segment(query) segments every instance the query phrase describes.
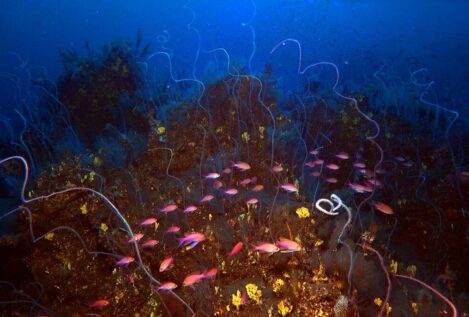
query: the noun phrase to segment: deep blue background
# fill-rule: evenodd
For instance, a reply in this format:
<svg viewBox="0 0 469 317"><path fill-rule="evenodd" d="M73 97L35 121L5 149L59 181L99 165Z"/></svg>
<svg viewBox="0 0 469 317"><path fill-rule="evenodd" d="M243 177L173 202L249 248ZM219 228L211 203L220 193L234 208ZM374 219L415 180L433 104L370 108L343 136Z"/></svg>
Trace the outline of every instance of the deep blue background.
<svg viewBox="0 0 469 317"><path fill-rule="evenodd" d="M261 71L266 63L271 62L279 72L286 87L297 66L297 51L295 45L289 45L272 55L268 52L284 38L296 38L303 44L303 66L319 61L329 61L339 64L345 84L357 88L373 78L373 74L384 63L391 65L394 73L405 82L411 72L423 67L428 69L427 78L434 81L439 96L446 98L446 106L461 112L461 119L467 121L469 98L469 22L469 1L449 0L331 0L289 1L285 0L161 1L146 1L101 0L93 1L71 0L2 0L0 4L0 74L15 72L21 63L10 52L19 53L25 66L36 75L43 76L46 71L51 79L56 79L61 70L59 50L72 48L83 52L85 40L96 48L117 38L134 40L138 29L142 30L144 42L150 42L154 51L165 48L172 53L176 76L183 77L192 74L198 43L196 32L188 27L194 11L195 19L191 25L199 31L201 51L196 68L196 77L205 80L210 79L210 69L215 57L203 51L219 47L225 48L238 65L249 71L248 63L253 50L253 37L249 27L241 25L252 19L251 24L255 31L255 50L252 60L251 72ZM0 78L0 106L4 112L15 105L10 82Z"/></svg>

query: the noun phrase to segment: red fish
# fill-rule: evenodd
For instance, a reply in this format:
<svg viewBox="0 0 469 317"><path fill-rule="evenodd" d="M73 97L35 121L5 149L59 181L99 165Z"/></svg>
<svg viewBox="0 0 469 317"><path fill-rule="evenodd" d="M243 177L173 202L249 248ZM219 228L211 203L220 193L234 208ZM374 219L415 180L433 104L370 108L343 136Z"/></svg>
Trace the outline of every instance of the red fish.
<svg viewBox="0 0 469 317"><path fill-rule="evenodd" d="M289 183L281 185L281 188L290 193L298 193L299 191L299 189L293 184L287 184Z"/></svg>
<svg viewBox="0 0 469 317"><path fill-rule="evenodd" d="M218 269L217 268L213 268L209 270L205 273L204 274L204 278L211 278L215 277L218 272Z"/></svg>
<svg viewBox="0 0 469 317"><path fill-rule="evenodd" d="M332 178L326 178L325 181L329 183L334 184L338 182L337 178L336 178L330 177Z"/></svg>
<svg viewBox="0 0 469 317"><path fill-rule="evenodd" d="M393 209L388 205L382 202L374 202L373 205L376 209L384 213L385 214L390 215L394 214Z"/></svg>
<svg viewBox="0 0 469 317"><path fill-rule="evenodd" d="M238 163L233 163L233 167L237 168L237 169L242 171L246 171L251 169L251 167L248 163L244 162L236 162Z"/></svg>
<svg viewBox="0 0 469 317"><path fill-rule="evenodd" d="M230 174L232 171L232 169L228 167L226 167L223 171L224 174Z"/></svg>
<svg viewBox="0 0 469 317"><path fill-rule="evenodd" d="M166 233L176 233L180 231L180 227L176 226L172 226L168 228L165 232Z"/></svg>
<svg viewBox="0 0 469 317"><path fill-rule="evenodd" d="M262 191L264 188L264 186L260 184L256 185L251 189L251 191L256 192Z"/></svg>
<svg viewBox="0 0 469 317"><path fill-rule="evenodd" d="M161 263L159 267L159 272L163 272L169 269L169 268L173 262L173 258L174 257L170 256L166 258L161 262Z"/></svg>
<svg viewBox="0 0 469 317"><path fill-rule="evenodd" d="M205 275L203 274L198 273L194 273L189 275L184 279L183 284L183 286L191 286L202 281L205 277Z"/></svg>
<svg viewBox="0 0 469 317"><path fill-rule="evenodd" d="M116 266L123 266L135 261L136 260L132 257L130 256L126 256L122 258L116 262Z"/></svg>
<svg viewBox="0 0 469 317"><path fill-rule="evenodd" d="M228 254L229 259L230 258L236 254L243 248L243 244L242 242L238 242L231 250Z"/></svg>
<svg viewBox="0 0 469 317"><path fill-rule="evenodd" d="M145 235L141 233L138 233L136 234L131 238L128 240L128 243L132 243L137 242Z"/></svg>
<svg viewBox="0 0 469 317"><path fill-rule="evenodd" d="M160 242L157 240L149 240L147 241L141 245L144 248L151 248L157 245Z"/></svg>
<svg viewBox="0 0 469 317"><path fill-rule="evenodd" d="M223 183L220 181L215 181L213 184L213 188L218 189L222 187L223 187Z"/></svg>
<svg viewBox="0 0 469 317"><path fill-rule="evenodd" d="M157 219L155 218L148 218L144 220L139 224L140 227L147 226L151 225L157 222Z"/></svg>
<svg viewBox="0 0 469 317"><path fill-rule="evenodd" d="M99 299L101 300L96 300L96 301L90 304L89 305L90 308L102 308L108 305L109 303L109 301L104 299Z"/></svg>
<svg viewBox="0 0 469 317"><path fill-rule="evenodd" d="M177 288L177 284L176 284L173 282L165 282L159 285L161 286L158 287L158 291L169 291L174 289Z"/></svg>

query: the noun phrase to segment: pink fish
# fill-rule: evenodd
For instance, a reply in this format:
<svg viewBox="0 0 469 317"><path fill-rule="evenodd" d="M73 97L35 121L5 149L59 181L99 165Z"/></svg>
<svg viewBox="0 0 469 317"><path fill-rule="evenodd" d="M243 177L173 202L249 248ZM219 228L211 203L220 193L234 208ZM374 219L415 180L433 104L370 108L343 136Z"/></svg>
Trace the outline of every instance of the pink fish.
<svg viewBox="0 0 469 317"><path fill-rule="evenodd" d="M382 186L382 182L378 180L371 178L373 179L369 179L365 181L371 185L375 186L380 187Z"/></svg>
<svg viewBox="0 0 469 317"><path fill-rule="evenodd" d="M395 157L396 160L400 162L404 162L405 160L406 159L402 156L397 156L399 157Z"/></svg>
<svg viewBox="0 0 469 317"><path fill-rule="evenodd" d="M411 161L406 161L408 162L404 162L403 164L405 167L409 167L409 168L413 166L415 164Z"/></svg>
<svg viewBox="0 0 469 317"><path fill-rule="evenodd" d="M242 171L246 171L251 169L251 167L248 163L244 162L236 162L238 163L233 163L233 167L237 168L237 169Z"/></svg>
<svg viewBox="0 0 469 317"><path fill-rule="evenodd" d="M251 198L247 200L246 203L248 205L253 205L258 203L258 199L256 198Z"/></svg>
<svg viewBox="0 0 469 317"><path fill-rule="evenodd" d="M155 218L148 218L144 220L139 224L140 227L147 226L151 225L157 222L157 219Z"/></svg>
<svg viewBox="0 0 469 317"><path fill-rule="evenodd" d="M132 243L137 242L145 235L141 233L138 233L136 234L131 238L128 240L128 243Z"/></svg>
<svg viewBox="0 0 469 317"><path fill-rule="evenodd" d="M197 207L193 205L190 205L186 207L183 212L186 213L191 213L197 210Z"/></svg>
<svg viewBox="0 0 469 317"><path fill-rule="evenodd" d="M281 172L283 171L283 167L280 165L276 165L272 167L271 170L272 172L277 173Z"/></svg>
<svg viewBox="0 0 469 317"><path fill-rule="evenodd" d="M256 185L251 189L251 191L256 192L262 191L264 188L264 186L260 184Z"/></svg>
<svg viewBox="0 0 469 317"><path fill-rule="evenodd" d="M104 299L99 299L101 300L97 300L94 302L89 304L89 307L92 308L97 308L99 309L104 307L108 305L109 303L109 301Z"/></svg>
<svg viewBox="0 0 469 317"><path fill-rule="evenodd" d="M177 288L177 284L176 284L173 282L165 282L159 285L161 286L158 287L158 291L169 291L174 289Z"/></svg>
<svg viewBox="0 0 469 317"><path fill-rule="evenodd" d="M299 191L299 189L293 184L287 184L289 183L281 185L281 188L290 193L298 193Z"/></svg>
<svg viewBox="0 0 469 317"><path fill-rule="evenodd" d="M321 172L319 171L316 171L309 173L309 175L315 177L319 177L321 174Z"/></svg>
<svg viewBox="0 0 469 317"><path fill-rule="evenodd" d="M227 190L226 189L225 194L232 196L237 194L238 192L239 191L235 188L231 188Z"/></svg>
<svg viewBox="0 0 469 317"><path fill-rule="evenodd" d="M116 266L123 266L131 263L132 262L136 261L135 260L133 257L129 256L126 256L122 258L116 262Z"/></svg>
<svg viewBox="0 0 469 317"><path fill-rule="evenodd" d="M224 170L223 168L223 173L226 174L230 174L232 171L232 169L228 167L227 166Z"/></svg>
<svg viewBox="0 0 469 317"><path fill-rule="evenodd" d="M180 231L180 227L176 226L172 226L168 228L165 232L166 233L176 233Z"/></svg>
<svg viewBox="0 0 469 317"><path fill-rule="evenodd" d="M460 172L458 176L459 176L459 178L463 184L467 184L465 183L469 182L469 172L467 171L463 171L461 172Z"/></svg>
<svg viewBox="0 0 469 317"><path fill-rule="evenodd" d="M262 243L258 245L254 245L254 250L259 252L272 254L278 252L279 250L279 249L275 244L269 243Z"/></svg>
<svg viewBox="0 0 469 317"><path fill-rule="evenodd" d="M333 163L326 165L326 169L327 168L331 170L338 170L340 167L336 164Z"/></svg>
<svg viewBox="0 0 469 317"><path fill-rule="evenodd" d="M173 262L173 258L174 257L170 256L166 258L161 262L161 263L159 267L159 272L163 272L169 269Z"/></svg>
<svg viewBox="0 0 469 317"><path fill-rule="evenodd" d="M200 201L200 203L203 203L211 201L214 197L213 195L207 194L209 195L205 195Z"/></svg>
<svg viewBox="0 0 469 317"><path fill-rule="evenodd" d="M223 187L223 183L220 181L215 181L213 184L213 188L218 189L222 187Z"/></svg>
<svg viewBox="0 0 469 317"><path fill-rule="evenodd" d="M204 176L204 178L209 179L216 179L220 177L220 174L219 174L215 172L211 172L213 173L210 173Z"/></svg>
<svg viewBox="0 0 469 317"><path fill-rule="evenodd" d="M276 245L281 249L283 253L288 253L301 251L301 246L295 241L283 238L280 238L277 242L276 240Z"/></svg>
<svg viewBox="0 0 469 317"><path fill-rule="evenodd" d="M364 193L365 191L365 187L362 185L361 184L349 183L348 186L350 188L356 192L359 193Z"/></svg>
<svg viewBox="0 0 469 317"><path fill-rule="evenodd" d="M376 209L384 213L384 214L391 215L394 213L392 208L388 205L382 202L374 202L373 205Z"/></svg>
<svg viewBox="0 0 469 317"><path fill-rule="evenodd" d="M307 166L311 168L315 167L316 165L313 161L309 161L305 163L305 166Z"/></svg>
<svg viewBox="0 0 469 317"><path fill-rule="evenodd" d="M316 149L314 150L309 151L310 154L315 155L319 154L319 150Z"/></svg>
<svg viewBox="0 0 469 317"><path fill-rule="evenodd" d="M316 159L316 160L312 162L312 164L317 165L322 165L324 162L324 160L320 159Z"/></svg>
<svg viewBox="0 0 469 317"><path fill-rule="evenodd" d="M140 245L144 248L151 248L155 246L160 242L157 240L152 239L147 241Z"/></svg>
<svg viewBox="0 0 469 317"><path fill-rule="evenodd" d="M367 167L366 166L365 164L360 162L357 162L353 164L353 166L359 169L363 169Z"/></svg>
<svg viewBox="0 0 469 317"><path fill-rule="evenodd" d="M169 204L164 207L165 208L160 209L161 212L166 213L172 212L178 208L179 207L175 204Z"/></svg>
<svg viewBox="0 0 469 317"><path fill-rule="evenodd" d="M236 254L243 248L243 244L242 242L238 242L231 250L228 254L229 259L230 258Z"/></svg>
<svg viewBox="0 0 469 317"><path fill-rule="evenodd" d="M247 178L243 179L240 183L240 185L245 186L251 183L252 182L251 178Z"/></svg>
<svg viewBox="0 0 469 317"><path fill-rule="evenodd" d="M386 170L379 168L377 170L376 168L376 173L379 174L385 174L388 172Z"/></svg>
<svg viewBox="0 0 469 317"><path fill-rule="evenodd" d="M206 238L204 234L200 233L193 233L189 234L186 234L183 238L179 238L179 243L178 247L180 247L182 245L192 244L192 247L194 247L199 243L205 240Z"/></svg>
<svg viewBox="0 0 469 317"><path fill-rule="evenodd" d="M205 275L203 274L198 273L194 273L189 275L184 279L183 284L183 286L191 286L202 281L205 277Z"/></svg>
<svg viewBox="0 0 469 317"><path fill-rule="evenodd" d="M345 152L339 152L339 153L335 155L338 158L344 160L346 160L350 158L349 154Z"/></svg>
<svg viewBox="0 0 469 317"><path fill-rule="evenodd" d="M336 178L330 177L332 178L326 178L325 181L329 183L334 184L338 182L337 178Z"/></svg>
<svg viewBox="0 0 469 317"><path fill-rule="evenodd" d="M350 188L356 192L359 193L372 192L373 189L369 185L365 185L349 183L348 186Z"/></svg>
<svg viewBox="0 0 469 317"><path fill-rule="evenodd" d="M211 278L215 277L218 272L218 269L217 268L213 268L207 271L207 272L203 274L204 276L204 278Z"/></svg>

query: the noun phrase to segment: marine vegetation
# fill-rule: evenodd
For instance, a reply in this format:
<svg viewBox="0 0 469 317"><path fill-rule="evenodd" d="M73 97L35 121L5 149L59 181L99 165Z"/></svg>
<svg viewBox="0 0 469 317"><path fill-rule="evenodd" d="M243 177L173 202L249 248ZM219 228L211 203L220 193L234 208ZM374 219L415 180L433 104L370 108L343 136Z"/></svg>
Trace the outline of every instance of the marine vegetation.
<svg viewBox="0 0 469 317"><path fill-rule="evenodd" d="M333 87L314 81L304 85L308 95L313 87L317 98L293 98L279 105L279 93L273 85L276 79L269 66L260 76L230 70L222 79L206 86L195 78L179 80L171 73L171 84L176 87L156 103L141 67L151 57L171 62L169 54L162 52L151 54L119 41L83 58L72 52L63 53L64 73L59 81L57 97L68 110L71 123L86 151L69 152L34 174L23 152L0 160L2 177L16 177L20 199L19 205L0 218L15 223L14 228L1 237L0 292L2 316L361 316L422 315L454 316L468 310L467 302L469 258L458 255L469 246L458 234L468 222L465 200L469 188L468 175L454 151L468 142L467 135L452 143L441 134L437 146L430 130L417 130L410 122L394 114L377 111L365 92L338 90L338 77ZM298 69L300 76L313 67L339 74L333 63L321 63ZM190 98L183 98L181 89L196 93ZM143 139L137 152L135 139ZM447 120L436 124L445 127Z"/></svg>

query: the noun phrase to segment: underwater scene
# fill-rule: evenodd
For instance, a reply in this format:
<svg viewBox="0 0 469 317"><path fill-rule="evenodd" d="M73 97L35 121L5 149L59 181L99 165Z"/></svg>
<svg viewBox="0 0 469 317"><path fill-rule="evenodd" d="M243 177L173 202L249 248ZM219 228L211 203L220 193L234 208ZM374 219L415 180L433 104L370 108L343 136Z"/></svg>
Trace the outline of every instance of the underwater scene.
<svg viewBox="0 0 469 317"><path fill-rule="evenodd" d="M174 317L207 316L469 316L469 1L459 0L156 0L122 1L1 0L0 13L0 316Z"/></svg>

